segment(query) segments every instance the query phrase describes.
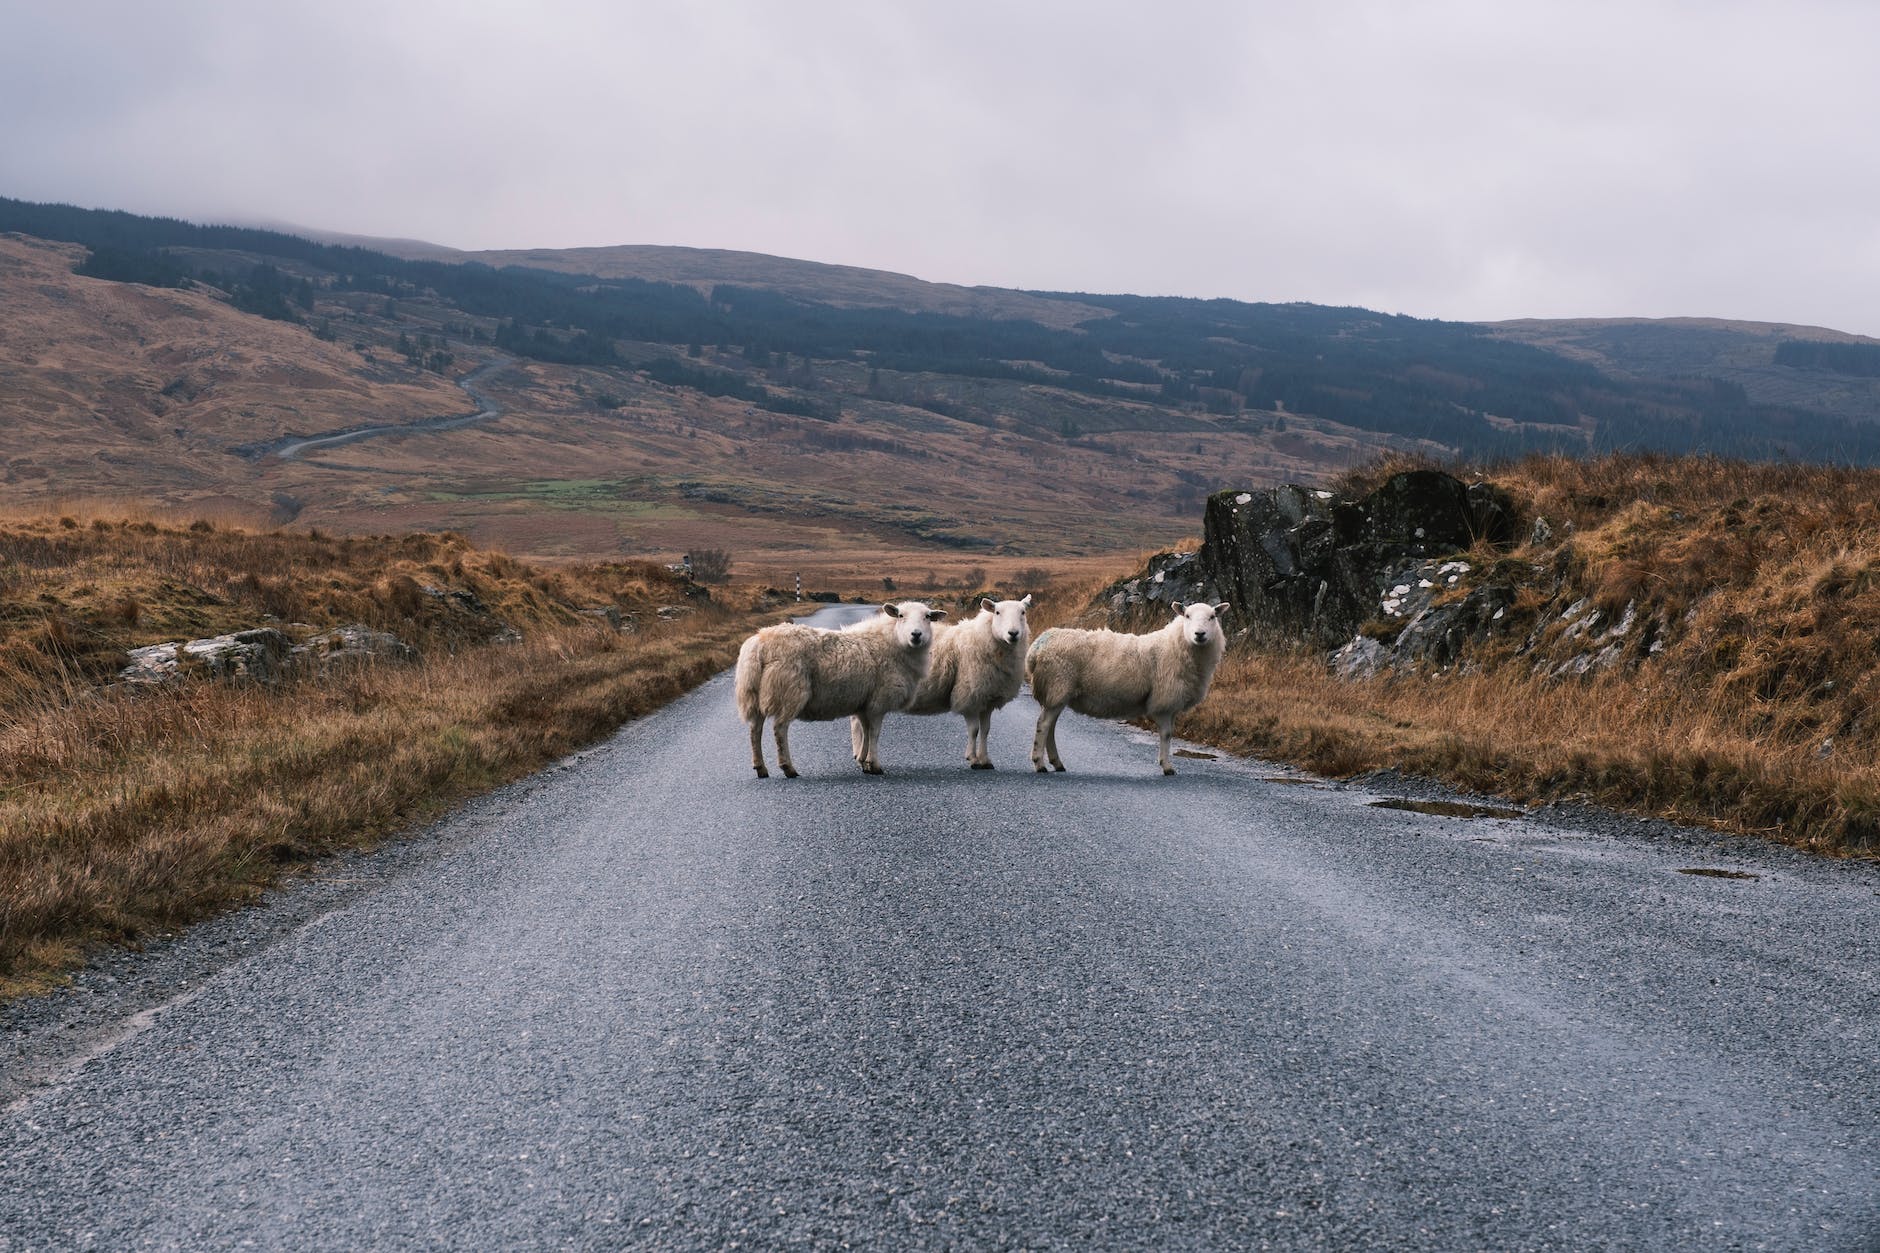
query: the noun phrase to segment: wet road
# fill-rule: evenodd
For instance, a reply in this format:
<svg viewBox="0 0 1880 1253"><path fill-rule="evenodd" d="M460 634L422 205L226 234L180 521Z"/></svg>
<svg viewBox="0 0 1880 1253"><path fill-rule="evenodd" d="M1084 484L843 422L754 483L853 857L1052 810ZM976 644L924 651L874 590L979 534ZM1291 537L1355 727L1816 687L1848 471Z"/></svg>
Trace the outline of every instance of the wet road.
<svg viewBox="0 0 1880 1253"><path fill-rule="evenodd" d="M252 458L274 455L282 460L293 460L307 453L339 447L377 437L451 430L495 419L503 414L501 404L479 386L515 363L512 358L499 357L456 380L456 384L479 408L473 413L426 418L407 423L361 426L314 436L289 436L263 444L245 445L235 451Z"/></svg>
<svg viewBox="0 0 1880 1253"><path fill-rule="evenodd" d="M1872 1249L1880 1239L1880 879L1873 867L1816 862L1783 850L1581 819L1466 820L1370 806L1383 792L1334 787L1249 762L1187 759L1162 779L1150 736L1069 716L1058 731L1069 775L1023 770L1033 705L1024 700L994 718L994 774L966 770L959 719L889 719L878 779L854 769L844 726L804 725L793 739L802 779L753 779L727 676L561 768L493 795L413 843L359 861L359 886L284 925L225 919L178 944L222 943L207 974L162 988L177 952L127 960L159 986L151 1009L98 1038L88 1059L36 1074L0 1122L0 1249L730 1246L994 1247ZM1758 878L1688 876L1689 868L1732 869Z"/></svg>

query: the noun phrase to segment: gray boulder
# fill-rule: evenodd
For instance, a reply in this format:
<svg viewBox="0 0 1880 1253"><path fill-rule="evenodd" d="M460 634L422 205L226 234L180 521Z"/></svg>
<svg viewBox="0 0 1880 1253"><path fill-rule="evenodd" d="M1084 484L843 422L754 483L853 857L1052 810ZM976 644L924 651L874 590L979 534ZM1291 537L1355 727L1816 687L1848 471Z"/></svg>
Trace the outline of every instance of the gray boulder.
<svg viewBox="0 0 1880 1253"><path fill-rule="evenodd" d="M407 663L417 660L418 654L414 648L391 633L375 630L362 624L350 624L311 637L292 649L292 655L298 660L322 669L340 664L370 662Z"/></svg>
<svg viewBox="0 0 1880 1253"><path fill-rule="evenodd" d="M1375 613L1381 596L1406 566L1462 551L1480 540L1504 545L1513 541L1514 511L1505 493L1484 483L1469 484L1436 470L1399 473L1360 500L1340 499L1329 491L1290 485L1268 490L1214 493L1207 503L1202 547L1194 556L1194 572L1186 581L1197 590L1215 589L1240 612L1239 622L1263 634L1304 639L1329 647L1346 640Z"/></svg>
<svg viewBox="0 0 1880 1253"><path fill-rule="evenodd" d="M624 620L618 607L611 605L597 605L580 609L577 613L585 617L593 618L617 631L623 630Z"/></svg>
<svg viewBox="0 0 1880 1253"><path fill-rule="evenodd" d="M1374 677L1390 666L1392 659L1391 650L1381 641L1359 634L1330 655L1329 662L1335 675L1341 679L1350 680Z"/></svg>
<svg viewBox="0 0 1880 1253"><path fill-rule="evenodd" d="M260 682L275 682L284 674L293 643L286 634L274 628L259 628L208 638L152 645L130 650L129 663L119 672L119 682L142 686L170 683L191 675Z"/></svg>

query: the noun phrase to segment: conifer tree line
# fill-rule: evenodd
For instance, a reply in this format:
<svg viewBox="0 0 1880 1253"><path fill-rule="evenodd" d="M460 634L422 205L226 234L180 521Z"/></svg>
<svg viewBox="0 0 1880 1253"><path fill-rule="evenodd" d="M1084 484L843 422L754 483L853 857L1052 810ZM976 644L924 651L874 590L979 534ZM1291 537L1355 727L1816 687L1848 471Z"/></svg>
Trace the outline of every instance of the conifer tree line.
<svg viewBox="0 0 1880 1253"><path fill-rule="evenodd" d="M947 376L1036 386L1218 417L1310 415L1372 432L1435 442L1477 459L1544 451L1655 450L1870 464L1880 460L1880 426L1801 408L1752 402L1736 385L1714 379L1622 380L1540 348L1497 339L1472 325L1328 306L1037 292L1106 311L1070 330L1024 320L829 305L727 283L704 294L688 286L480 264L414 260L267 231L0 198L0 230L81 244L91 251L78 270L92 277L164 287L210 283L243 311L332 331L311 315L319 290L384 295L388 317L396 300L428 297L497 324L493 342L507 352L564 365L623 367L622 343L667 346L663 355L634 365L658 382L740 400L774 412L833 419L836 406L814 396L812 361L866 363L873 394L888 394L892 375ZM1794 341L1776 348L1778 365L1880 378L1880 346ZM442 371L455 359L447 346L405 338L399 349L413 365ZM741 352L746 371L722 370L705 361L705 346ZM944 414L956 406L934 388L905 388L921 406ZM786 385L782 391L752 380L754 370Z"/></svg>

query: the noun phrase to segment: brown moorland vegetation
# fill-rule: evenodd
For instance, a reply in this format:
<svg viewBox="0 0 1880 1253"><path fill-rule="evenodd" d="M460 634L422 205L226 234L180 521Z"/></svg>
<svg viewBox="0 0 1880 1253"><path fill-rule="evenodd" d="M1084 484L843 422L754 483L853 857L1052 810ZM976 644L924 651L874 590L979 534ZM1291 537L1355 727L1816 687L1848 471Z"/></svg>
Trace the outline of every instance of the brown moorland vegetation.
<svg viewBox="0 0 1880 1253"><path fill-rule="evenodd" d="M1184 524L1217 474L1264 480L1316 475L1375 454L1383 436L1307 417L1246 422L1133 396L1095 396L1028 382L873 369L858 361L789 361L761 368L730 348L705 344L688 366L841 411L840 417L782 413L654 380L635 367L685 352L684 346L622 341L623 364L600 368L517 358L483 380L477 391L502 411L499 419L449 429L411 430L279 456L263 452L281 438L471 414L481 406L458 385L477 369L510 359L489 342L500 322L415 291L398 298L319 285L301 326L240 312L212 290L144 287L74 274L82 247L0 235L0 418L9 436L0 454L0 505L59 513L79 501L122 497L351 533L451 530L516 553L554 559L663 554L717 546L791 570L834 550L888 570L999 556L1091 556L1151 543ZM411 363L399 346L412 340L443 344L453 358L442 372ZM1022 306L1076 311L1069 303L1024 296Z"/></svg>
<svg viewBox="0 0 1880 1253"><path fill-rule="evenodd" d="M1508 551L1480 550L1468 556L1476 571L1519 588L1512 628L1472 645L1458 666L1348 681L1333 677L1321 652L1236 647L1224 664L1208 701L1177 724L1182 735L1235 751L1294 762L1336 777L1388 766L1523 801L1577 799L1638 813L1766 836L1828 854L1871 853L1880 842L1880 729L1873 712L1880 685L1880 471L1653 456L1621 456L1588 461L1550 456L1476 472L1509 489L1527 522L1545 517L1553 534ZM1560 610L1580 600L1619 621L1630 607L1636 622L1622 663L1582 678L1548 678L1544 672L1574 647ZM1409 464L1396 460L1355 473L1340 487L1359 493ZM1085 602L1102 585L1088 581L1051 598Z"/></svg>
<svg viewBox="0 0 1880 1253"><path fill-rule="evenodd" d="M542 568L473 547L454 535L345 538L71 517L0 523L0 994L40 985L94 941L128 941L246 899L319 852L367 841L435 814L453 802L526 773L665 703L727 665L759 616L693 600L662 567L634 562ZM295 634L356 620L392 630L421 650L417 664L358 664L269 686L196 680L144 692L103 685L129 647L259 625L269 617ZM638 629L625 634L588 610L610 607ZM469 594L484 607L475 611L425 588ZM680 605L683 616L663 621L660 605Z"/></svg>

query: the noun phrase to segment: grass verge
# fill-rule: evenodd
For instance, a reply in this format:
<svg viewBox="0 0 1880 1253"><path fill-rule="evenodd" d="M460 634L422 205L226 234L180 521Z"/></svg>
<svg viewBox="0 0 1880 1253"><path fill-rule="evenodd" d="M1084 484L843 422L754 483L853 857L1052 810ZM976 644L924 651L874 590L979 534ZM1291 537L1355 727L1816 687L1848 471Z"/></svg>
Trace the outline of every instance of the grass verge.
<svg viewBox="0 0 1880 1253"><path fill-rule="evenodd" d="M43 986L93 942L126 942L253 898L269 884L324 852L365 843L438 814L474 794L513 780L667 703L731 663L753 624L749 615L711 610L636 637L569 627L511 646L485 645L414 667L371 667L275 689L200 682L146 695L105 694L0 734L0 996Z"/></svg>
<svg viewBox="0 0 1880 1253"><path fill-rule="evenodd" d="M0 997L48 986L93 943L129 943L245 900L324 853L371 842L535 769L672 700L732 662L741 639L780 611L746 612L703 601L681 579L645 562L536 567L443 535L353 539L65 518L0 524L0 744ZM144 691L102 684L130 646L259 624L257 617L299 634L353 620L394 630L421 650L418 664L349 663L268 685L195 679ZM596 604L635 629L617 631Z"/></svg>
<svg viewBox="0 0 1880 1253"><path fill-rule="evenodd" d="M1511 493L1530 537L1510 550L1465 553L1478 578L1507 586L1516 594L1504 629L1467 644L1458 664L1354 681L1334 679L1320 654L1285 649L1234 649L1206 704L1180 722L1186 736L1340 775L1387 766L1518 800L1587 800L1624 811L1759 835L1826 854L1874 854L1880 847L1880 665L1880 471L1657 455L1613 455L1590 460L1540 456L1479 472ZM1616 659L1584 676L1559 673L1559 662L1603 650ZM1354 474L1354 492L1402 467L1384 465Z"/></svg>
<svg viewBox="0 0 1880 1253"><path fill-rule="evenodd" d="M1624 675L1565 685L1499 673L1344 681L1331 676L1319 656L1236 651L1224 662L1208 700L1176 723L1179 735L1238 753L1292 763L1335 778L1387 767L1526 803L1570 798L1632 813L1772 838L1828 855L1872 854L1880 827L1880 772L1871 761L1828 760L1804 744L1779 745L1719 722L1698 693L1669 694Z"/></svg>
<svg viewBox="0 0 1880 1253"><path fill-rule="evenodd" d="M1301 647L1235 645L1204 705L1177 723L1182 735L1234 751L1292 762L1335 777L1388 767L1523 801L1577 798L1623 811L1764 836L1824 854L1874 856L1880 847L1880 470L1617 454L1590 460L1546 456L1460 474L1486 477L1511 493L1525 541L1461 554L1473 569L1455 599L1477 584L1504 586L1512 598L1499 629L1474 635L1446 669L1426 662L1357 682L1333 677L1323 654ZM1093 626L1106 616L1089 583L1052 589L1034 628L1085 605L1074 622ZM1406 464L1365 467L1338 486L1355 496ZM1389 640L1405 623L1379 619L1362 629Z"/></svg>

